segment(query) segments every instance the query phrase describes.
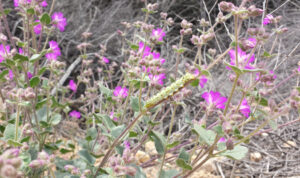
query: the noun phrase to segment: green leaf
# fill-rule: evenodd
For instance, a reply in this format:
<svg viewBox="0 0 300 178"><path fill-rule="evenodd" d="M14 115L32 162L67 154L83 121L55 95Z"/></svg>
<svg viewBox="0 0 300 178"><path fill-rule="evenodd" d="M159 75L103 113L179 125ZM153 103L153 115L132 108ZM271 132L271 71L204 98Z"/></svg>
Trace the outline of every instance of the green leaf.
<svg viewBox="0 0 300 178"><path fill-rule="evenodd" d="M216 137L216 133L214 133L214 132L210 130L206 130L206 129L197 124L195 125L194 126L194 127L192 131L195 131L193 132L197 133L201 140L203 140L206 144L211 145L213 144Z"/></svg>
<svg viewBox="0 0 300 178"><path fill-rule="evenodd" d="M10 67L15 66L15 62L14 61L10 59L7 59L5 60L7 65Z"/></svg>
<svg viewBox="0 0 300 178"><path fill-rule="evenodd" d="M29 8L28 10L27 8L27 14L32 15L36 14L35 13L35 12L33 8Z"/></svg>
<svg viewBox="0 0 300 178"><path fill-rule="evenodd" d="M169 144L166 145L167 149L170 149L180 144L180 142L178 141L174 141L173 143Z"/></svg>
<svg viewBox="0 0 300 178"><path fill-rule="evenodd" d="M244 74L243 73L243 71L239 68L224 61L224 64L229 67L238 75Z"/></svg>
<svg viewBox="0 0 300 178"><path fill-rule="evenodd" d="M7 143L12 146L14 147L18 147L22 146L22 144L18 142L11 139L7 140Z"/></svg>
<svg viewBox="0 0 300 178"><path fill-rule="evenodd" d="M134 44L131 44L130 47L132 50L138 50L139 48L139 46Z"/></svg>
<svg viewBox="0 0 300 178"><path fill-rule="evenodd" d="M42 58L44 54L33 54L29 60L31 63L35 63L37 61L41 58Z"/></svg>
<svg viewBox="0 0 300 178"><path fill-rule="evenodd" d="M68 153L73 151L68 149L62 148L58 151L60 151L60 153L64 154Z"/></svg>
<svg viewBox="0 0 300 178"><path fill-rule="evenodd" d="M139 134L133 131L130 131L129 133L129 137L132 138L133 137L137 137L138 135Z"/></svg>
<svg viewBox="0 0 300 178"><path fill-rule="evenodd" d="M259 105L266 106L268 106L268 100L262 97L257 97L254 99L258 102L259 100Z"/></svg>
<svg viewBox="0 0 300 178"><path fill-rule="evenodd" d="M183 159L179 158L176 160L176 165L180 167L181 168L182 168L186 170L192 170L192 166L186 163Z"/></svg>
<svg viewBox="0 0 300 178"><path fill-rule="evenodd" d="M207 70L203 70L202 68L201 73L202 74L206 76L209 77L211 76L211 73Z"/></svg>
<svg viewBox="0 0 300 178"><path fill-rule="evenodd" d="M45 24L47 25L50 24L51 20L51 18L48 13L44 13L41 18L40 21Z"/></svg>
<svg viewBox="0 0 300 178"><path fill-rule="evenodd" d="M95 158L91 156L91 155L88 151L88 150L83 149L85 150L80 150L78 153L81 158L91 165L93 165L95 162Z"/></svg>
<svg viewBox="0 0 300 178"><path fill-rule="evenodd" d="M0 80L4 79L4 78L9 72L9 70L3 70L0 74Z"/></svg>
<svg viewBox="0 0 300 178"><path fill-rule="evenodd" d="M107 96L112 96L112 92L113 93L110 89L106 87L101 83L97 84L99 85L101 93L105 94Z"/></svg>
<svg viewBox="0 0 300 178"><path fill-rule="evenodd" d="M43 107L44 103L45 105L47 101L47 98L45 98L39 101L38 102L35 107L36 109L37 110L38 110Z"/></svg>
<svg viewBox="0 0 300 178"><path fill-rule="evenodd" d="M22 55L18 53L12 58L15 60L20 60L20 62L25 62L29 60L27 56Z"/></svg>
<svg viewBox="0 0 300 178"><path fill-rule="evenodd" d="M181 172L177 171L179 170L173 169L171 170L166 170L168 171L162 170L161 174L159 178L170 178L174 177Z"/></svg>
<svg viewBox="0 0 300 178"><path fill-rule="evenodd" d="M8 9L4 9L4 14L7 15L13 10L10 8L6 8Z"/></svg>
<svg viewBox="0 0 300 178"><path fill-rule="evenodd" d="M60 122L62 118L62 116L61 115L56 113L57 114L55 114L51 117L51 121L50 121L52 126L58 125Z"/></svg>
<svg viewBox="0 0 300 178"><path fill-rule="evenodd" d="M119 125L121 126L114 127L111 131L111 135L116 138L119 136L120 136L120 135L125 129L125 125Z"/></svg>
<svg viewBox="0 0 300 178"><path fill-rule="evenodd" d="M183 148L181 148L180 151L178 158L182 159L186 162L189 162L190 160L190 156L188 152L185 152L187 151Z"/></svg>
<svg viewBox="0 0 300 178"><path fill-rule="evenodd" d="M269 58L273 55L270 54L266 51L265 50L262 56L266 58Z"/></svg>
<svg viewBox="0 0 300 178"><path fill-rule="evenodd" d="M272 120L269 120L269 124L272 129L272 130L276 130L278 127L278 123L277 125L276 121Z"/></svg>
<svg viewBox="0 0 300 178"><path fill-rule="evenodd" d="M21 143L28 142L30 140L30 136L28 136L24 138L20 141Z"/></svg>
<svg viewBox="0 0 300 178"><path fill-rule="evenodd" d="M88 137L89 135L92 140L96 139L98 132L97 134L97 129L94 127L90 128L89 128L86 133L86 134Z"/></svg>
<svg viewBox="0 0 300 178"><path fill-rule="evenodd" d="M228 150L220 154L220 155L225 156L232 159L239 160L240 160L245 157L248 151L248 148L240 145L236 145L238 146L235 146L233 150Z"/></svg>
<svg viewBox="0 0 300 178"><path fill-rule="evenodd" d="M131 97L130 99L130 103L133 110L133 111L138 112L139 112L140 106L139 108L139 98L137 97ZM141 104L142 106L142 102ZM141 105L141 109L142 107Z"/></svg>
<svg viewBox="0 0 300 178"><path fill-rule="evenodd" d="M40 78L37 76L36 76L30 79L30 86L33 88L39 85L40 81Z"/></svg>
<svg viewBox="0 0 300 178"><path fill-rule="evenodd" d="M159 154L163 154L164 152L164 148L166 144L166 140L164 136L162 134L155 131L151 131L149 135L153 140L154 140L156 149Z"/></svg>
<svg viewBox="0 0 300 178"><path fill-rule="evenodd" d="M99 117L103 118L101 120L104 125L109 129L111 130L112 129L115 127L116 127L112 120L108 115L100 114L95 114L93 115L97 118L96 119L100 120Z"/></svg>
<svg viewBox="0 0 300 178"><path fill-rule="evenodd" d="M190 84L191 86L195 87L199 85L199 79L197 79L193 80Z"/></svg>
<svg viewBox="0 0 300 178"><path fill-rule="evenodd" d="M219 136L223 136L224 134L223 130L221 125L218 125L213 128L213 129Z"/></svg>
<svg viewBox="0 0 300 178"><path fill-rule="evenodd" d="M38 72L38 74L39 76L43 74L48 68L45 66L46 67L42 67Z"/></svg>
<svg viewBox="0 0 300 178"><path fill-rule="evenodd" d="M11 124L8 124L5 129L4 133L3 133L5 141L6 140L12 139L13 140L15 136L15 125ZM19 129L18 131L20 131ZM18 135L20 135L19 133Z"/></svg>

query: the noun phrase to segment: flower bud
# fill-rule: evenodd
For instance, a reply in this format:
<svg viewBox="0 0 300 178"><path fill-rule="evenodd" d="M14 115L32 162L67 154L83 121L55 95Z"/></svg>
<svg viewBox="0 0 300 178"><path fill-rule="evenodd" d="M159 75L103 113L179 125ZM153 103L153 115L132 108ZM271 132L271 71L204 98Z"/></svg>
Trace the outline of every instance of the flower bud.
<svg viewBox="0 0 300 178"><path fill-rule="evenodd" d="M219 3L219 8L220 6L221 11L226 12L230 12L236 8L234 4L230 2L227 2L223 1Z"/></svg>
<svg viewBox="0 0 300 178"><path fill-rule="evenodd" d="M170 16L167 20L167 22L168 26L172 26L174 23L174 21Z"/></svg>
<svg viewBox="0 0 300 178"><path fill-rule="evenodd" d="M2 33L0 33L0 41L2 42L6 42L7 41L7 37Z"/></svg>
<svg viewBox="0 0 300 178"><path fill-rule="evenodd" d="M132 167L133 166L130 166L126 167L125 171L127 175L131 176L135 176L136 172L136 168Z"/></svg>
<svg viewBox="0 0 300 178"><path fill-rule="evenodd" d="M209 26L209 22L207 21L203 18L200 20L200 26L205 27Z"/></svg>
<svg viewBox="0 0 300 178"><path fill-rule="evenodd" d="M234 148L234 144L232 140L232 139L229 138L226 142L226 146L227 150L233 150Z"/></svg>
<svg viewBox="0 0 300 178"><path fill-rule="evenodd" d="M223 121L222 127L224 132L229 133L232 131L232 127L230 123L226 121L224 123Z"/></svg>
<svg viewBox="0 0 300 178"><path fill-rule="evenodd" d="M254 17L262 15L263 11L264 10L255 7L255 5L250 5L252 6L248 7L248 15L252 17Z"/></svg>
<svg viewBox="0 0 300 178"><path fill-rule="evenodd" d="M92 33L90 32L84 32L81 34L82 38L86 39L92 36Z"/></svg>
<svg viewBox="0 0 300 178"><path fill-rule="evenodd" d="M160 15L162 19L166 20L167 16L167 13L161 12Z"/></svg>
<svg viewBox="0 0 300 178"><path fill-rule="evenodd" d="M8 165L4 165L1 169L0 175L1 175L0 177L7 178L15 178L17 176L17 172L16 167L15 169L12 165L6 164Z"/></svg>

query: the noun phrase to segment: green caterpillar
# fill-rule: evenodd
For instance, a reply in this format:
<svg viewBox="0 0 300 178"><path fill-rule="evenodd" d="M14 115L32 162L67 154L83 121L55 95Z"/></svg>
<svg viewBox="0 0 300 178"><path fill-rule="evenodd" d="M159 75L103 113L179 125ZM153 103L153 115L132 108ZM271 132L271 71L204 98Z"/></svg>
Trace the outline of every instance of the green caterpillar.
<svg viewBox="0 0 300 178"><path fill-rule="evenodd" d="M146 110L153 107L158 104L162 101L172 96L185 86L187 84L193 80L197 77L190 73L186 73L186 74L176 81L174 82L169 86L162 90L158 93L152 97L148 100L146 102L144 106Z"/></svg>

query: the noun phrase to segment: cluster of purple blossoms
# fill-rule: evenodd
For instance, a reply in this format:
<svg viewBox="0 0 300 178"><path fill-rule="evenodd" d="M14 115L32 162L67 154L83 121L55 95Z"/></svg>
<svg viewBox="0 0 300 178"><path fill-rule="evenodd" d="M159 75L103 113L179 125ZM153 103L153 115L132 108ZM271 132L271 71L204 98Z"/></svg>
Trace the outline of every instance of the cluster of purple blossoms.
<svg viewBox="0 0 300 178"><path fill-rule="evenodd" d="M45 55L48 60L57 60L57 57L60 56L61 56L61 52L59 47L57 43L58 42L52 41L49 42L50 49L53 50L49 53L48 53Z"/></svg>
<svg viewBox="0 0 300 178"><path fill-rule="evenodd" d="M106 64L108 64L110 62L108 58L104 57L102 57L102 61Z"/></svg>
<svg viewBox="0 0 300 178"><path fill-rule="evenodd" d="M36 25L33 27L34 34L35 33L37 35L39 35L41 33L42 29L42 25L40 23ZM40 20L35 20L35 22L40 22Z"/></svg>
<svg viewBox="0 0 300 178"><path fill-rule="evenodd" d="M163 80L166 79L165 73L163 73L156 75L150 74L148 75L150 79L151 83L150 81L151 85L158 85L156 84L163 86Z"/></svg>

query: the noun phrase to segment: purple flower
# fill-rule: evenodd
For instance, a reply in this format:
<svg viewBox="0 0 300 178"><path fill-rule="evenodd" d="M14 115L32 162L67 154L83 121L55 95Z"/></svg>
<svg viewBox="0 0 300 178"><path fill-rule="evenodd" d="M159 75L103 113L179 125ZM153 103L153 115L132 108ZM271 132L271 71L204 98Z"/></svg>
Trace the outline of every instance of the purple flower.
<svg viewBox="0 0 300 178"><path fill-rule="evenodd" d="M9 70L9 74L8 75L11 80L13 80L14 76L13 71L11 70Z"/></svg>
<svg viewBox="0 0 300 178"><path fill-rule="evenodd" d="M298 66L298 72L300 72L300 66Z"/></svg>
<svg viewBox="0 0 300 178"><path fill-rule="evenodd" d="M24 4L30 4L31 2L31 0L26 0L28 1L24 0L19 1L21 0L14 0L14 5L15 7L19 7L20 4L26 5Z"/></svg>
<svg viewBox="0 0 300 178"><path fill-rule="evenodd" d="M41 33L42 29L42 25L40 23L38 24L33 27L33 32L34 30L35 34L39 35ZM35 20L35 22L40 22L40 20Z"/></svg>
<svg viewBox="0 0 300 178"><path fill-rule="evenodd" d="M242 102L242 103L239 110L244 116L248 118L250 113L251 112L250 107L248 104L246 99L245 98Z"/></svg>
<svg viewBox="0 0 300 178"><path fill-rule="evenodd" d="M254 69L254 67L249 64L255 60L255 58L254 53L250 58L250 55L248 54L245 53L247 52L242 51L242 49L238 47L238 60L239 66L244 66L245 69ZM231 60L230 64L233 65L237 65L235 64L236 60L236 53L234 49L231 49L228 53L231 59Z"/></svg>
<svg viewBox="0 0 300 178"><path fill-rule="evenodd" d="M62 12L55 12L54 14L53 12L52 18L53 26L59 29L61 32L65 30L65 25L66 27L67 23L66 17L65 19Z"/></svg>
<svg viewBox="0 0 300 178"><path fill-rule="evenodd" d="M121 86L117 86L114 91L114 93L113 91L114 96L121 98L126 98L128 94L128 89L126 87L122 88Z"/></svg>
<svg viewBox="0 0 300 178"><path fill-rule="evenodd" d="M27 75L28 79L31 79L33 76L31 72L27 72Z"/></svg>
<svg viewBox="0 0 300 178"><path fill-rule="evenodd" d="M202 98L204 98L206 102L209 106L210 107L211 107L215 106L216 108L225 109L225 104L227 100L227 98L226 97L222 97L219 92L209 91L211 92L206 92L202 94Z"/></svg>
<svg viewBox="0 0 300 178"><path fill-rule="evenodd" d="M3 44L1 44L0 47L0 64L4 59L5 61L5 59L10 52L10 47L8 44L5 48Z"/></svg>
<svg viewBox="0 0 300 178"><path fill-rule="evenodd" d="M110 62L109 59L108 59L105 57L102 58L102 59L104 63L108 64Z"/></svg>
<svg viewBox="0 0 300 178"><path fill-rule="evenodd" d="M48 60L57 60L57 56L60 56L61 54L60 49L57 43L58 42L52 41L50 41L49 43L50 49L53 51L49 53L48 53L45 55Z"/></svg>
<svg viewBox="0 0 300 178"><path fill-rule="evenodd" d="M76 83L72 80L70 80L69 83L69 89L73 91L74 92L76 92L77 88L77 87Z"/></svg>
<svg viewBox="0 0 300 178"><path fill-rule="evenodd" d="M267 24L271 23L271 21L275 18L270 14L266 15L266 16L263 21L263 25L267 25Z"/></svg>
<svg viewBox="0 0 300 178"><path fill-rule="evenodd" d="M157 41L162 41L164 36L165 36L165 32L162 32L164 31L160 28L156 28L158 29L153 29L152 32L151 37L155 38Z"/></svg>
<svg viewBox="0 0 300 178"><path fill-rule="evenodd" d="M145 46L144 48L144 43L143 42L139 42L139 48L138 52L141 53L143 53L142 57L144 58L145 57L150 55L151 53L151 48L149 46Z"/></svg>
<svg viewBox="0 0 300 178"><path fill-rule="evenodd" d="M163 85L163 79L165 79L166 78L164 73L162 73L158 75L149 74L149 77L151 81L151 84L156 85Z"/></svg>
<svg viewBox="0 0 300 178"><path fill-rule="evenodd" d="M46 0L42 1L39 5L43 7L47 7L48 3L47 4Z"/></svg>
<svg viewBox="0 0 300 178"><path fill-rule="evenodd" d="M78 111L74 110L70 112L69 115L71 117L79 119L81 117L81 113Z"/></svg>

